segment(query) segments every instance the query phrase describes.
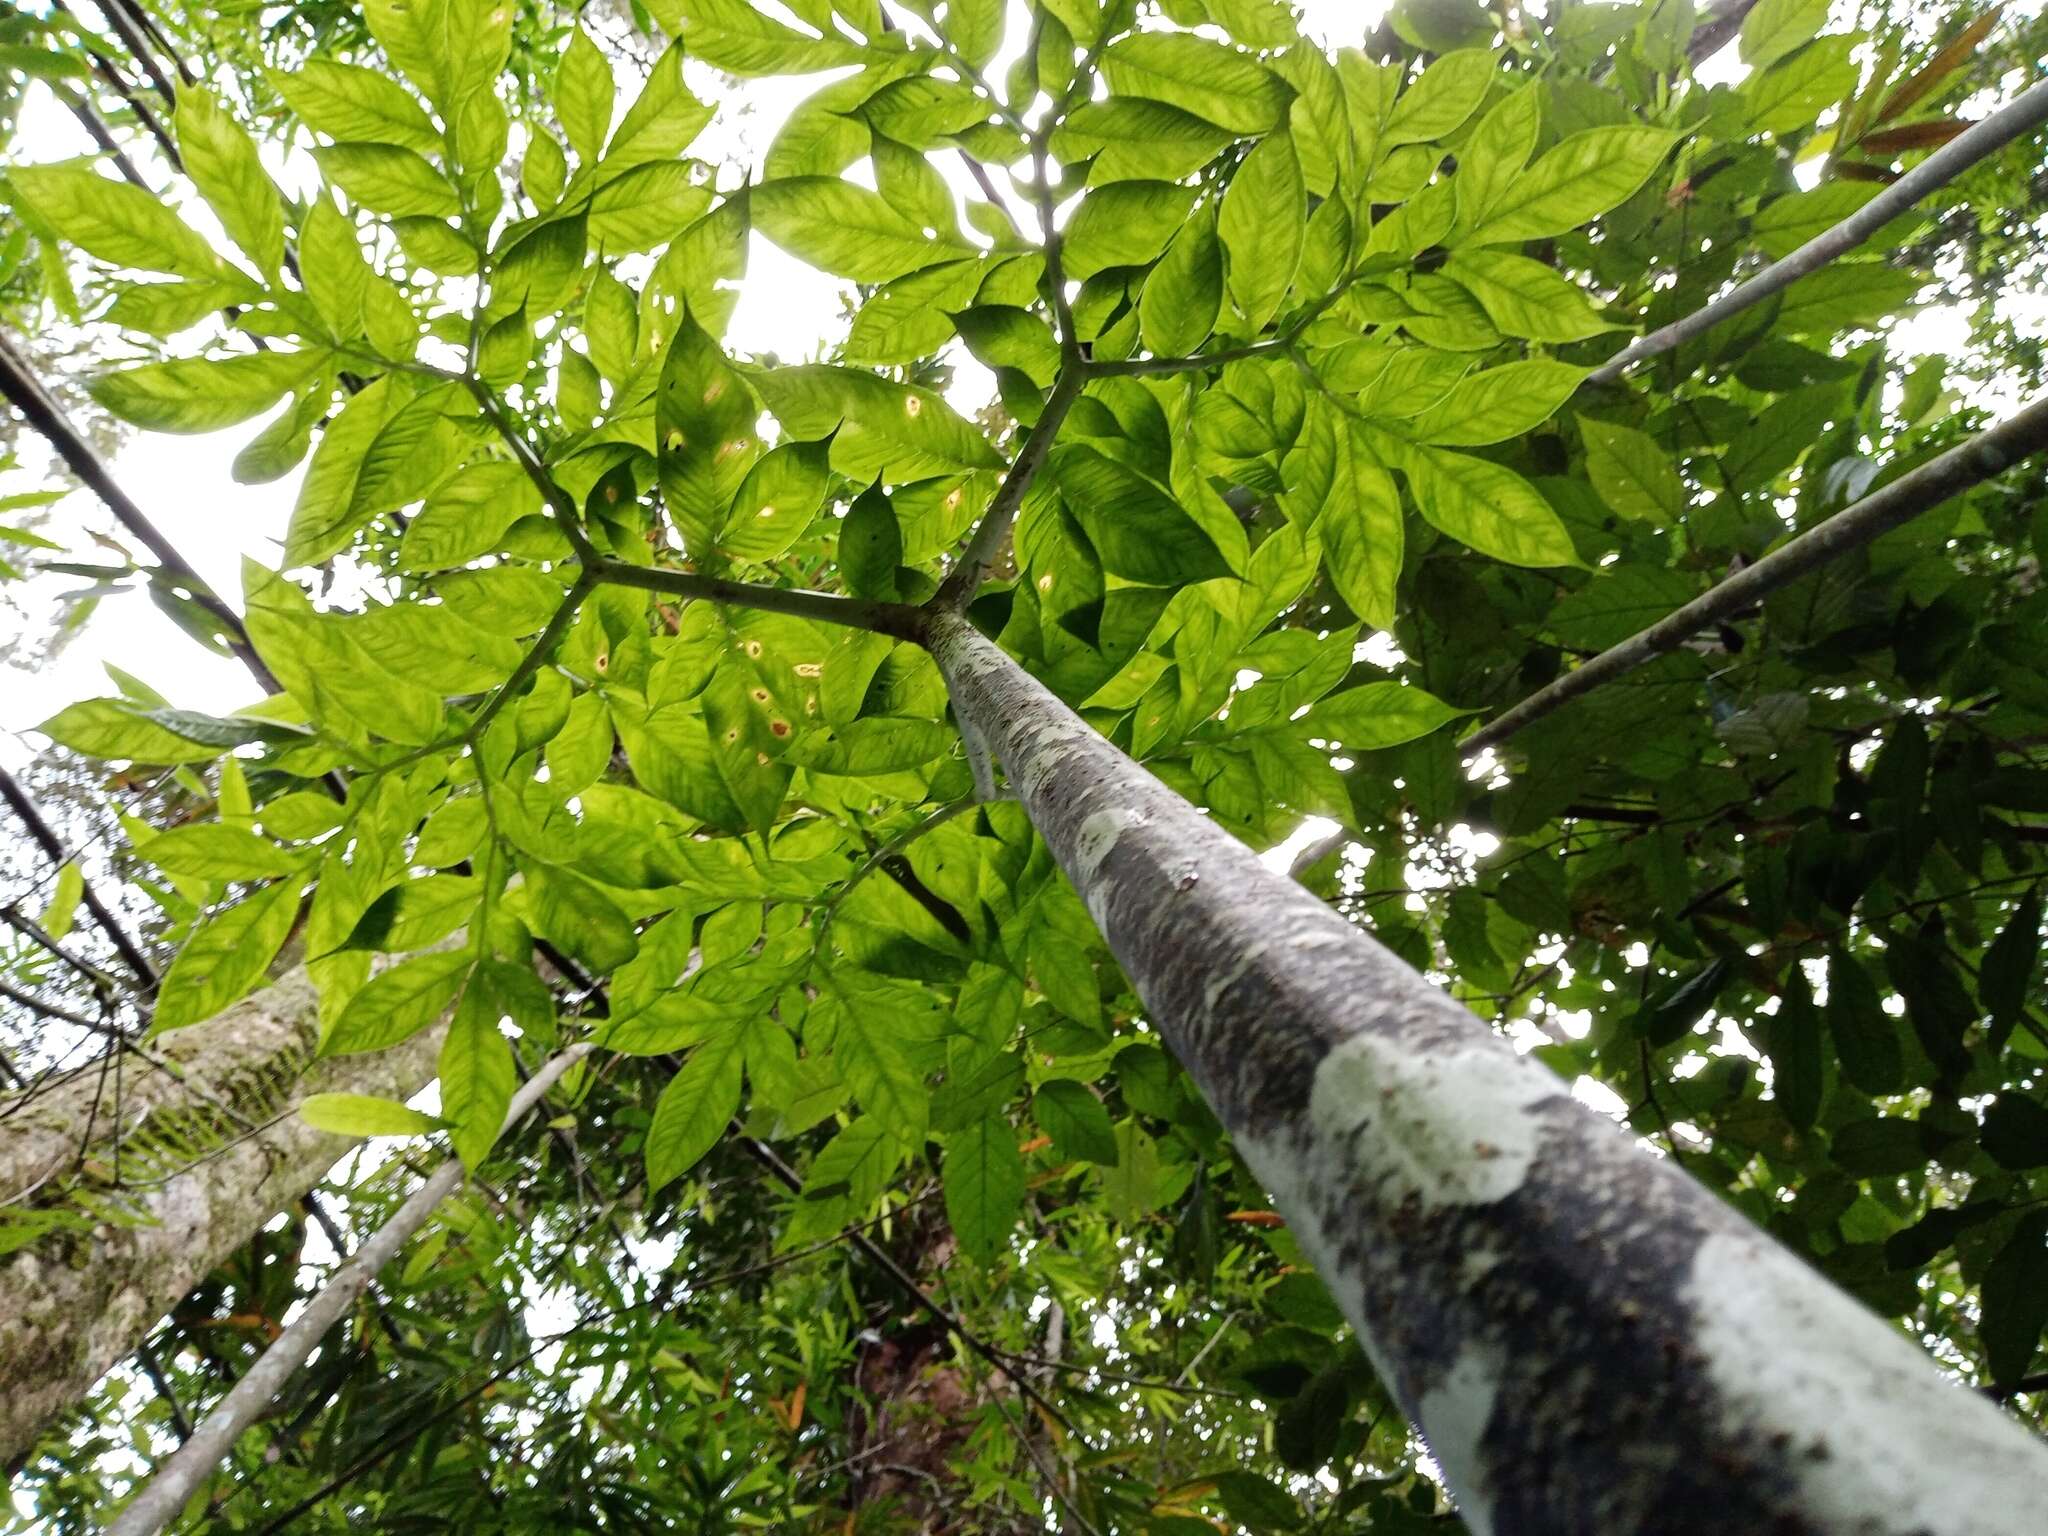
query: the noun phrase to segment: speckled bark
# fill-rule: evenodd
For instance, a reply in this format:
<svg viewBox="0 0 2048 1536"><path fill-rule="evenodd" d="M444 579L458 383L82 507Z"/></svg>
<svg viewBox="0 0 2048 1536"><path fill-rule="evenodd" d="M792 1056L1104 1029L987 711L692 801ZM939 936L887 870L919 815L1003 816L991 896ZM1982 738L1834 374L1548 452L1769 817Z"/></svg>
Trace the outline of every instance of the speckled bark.
<svg viewBox="0 0 2048 1536"><path fill-rule="evenodd" d="M233 1126L224 1106L264 1107L253 1127L222 1134L211 1155L191 1163L168 1157L154 1184L103 1193L123 1201L145 1219L102 1223L88 1232L57 1232L0 1260L0 1465L16 1457L52 1419L80 1400L104 1372L131 1351L166 1311L261 1224L310 1189L354 1142L307 1126L294 1110L311 1093L340 1091L408 1098L433 1078L442 1030L436 1027L389 1051L310 1062L317 1039L317 998L301 968L212 1020L165 1036L150 1048L181 1075L125 1063L120 1104L124 1132L147 1145L153 1124L176 1125L181 1117ZM93 1115L96 1071L89 1070L0 1121L0 1201L29 1206L63 1198L90 1118L102 1175L110 1174L111 1086Z"/></svg>
<svg viewBox="0 0 2048 1536"><path fill-rule="evenodd" d="M1732 1532L2035 1536L2048 1529L2048 1451L1982 1399L1945 1381L1916 1348L1671 1166L1644 1153L1446 995L1199 814L1095 733L964 621L937 618L928 637L960 714L977 724L1143 998L1150 1017L1194 1077L1312 1256L1387 1383L1429 1440L1472 1531L1506 1536Z"/></svg>

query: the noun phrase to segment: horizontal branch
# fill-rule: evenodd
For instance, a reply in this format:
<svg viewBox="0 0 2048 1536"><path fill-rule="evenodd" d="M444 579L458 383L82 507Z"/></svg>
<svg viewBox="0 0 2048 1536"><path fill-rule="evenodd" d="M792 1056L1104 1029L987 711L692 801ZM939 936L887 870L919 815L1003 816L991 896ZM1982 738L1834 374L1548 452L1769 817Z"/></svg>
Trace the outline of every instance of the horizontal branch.
<svg viewBox="0 0 2048 1536"><path fill-rule="evenodd" d="M608 557L597 557L587 568L596 582L633 587L721 604L778 613L876 632L905 640L916 640L922 628L922 611L907 604L852 598L806 590L775 588L686 572L631 565Z"/></svg>
<svg viewBox="0 0 2048 1536"><path fill-rule="evenodd" d="M1613 384L1640 361L1671 351L1725 320L1778 293L1847 252L1928 195L2017 138L2048 120L2048 81L2043 81L1941 147L1853 214L1699 310L1638 339L1587 377L1588 384Z"/></svg>
<svg viewBox="0 0 2048 1536"><path fill-rule="evenodd" d="M2043 397L2001 423L1911 471L1782 546L1663 619L1601 653L1519 703L1460 744L1466 758L1492 748L1571 701L1678 648L1702 630L1731 619L1761 599L1842 554L1861 547L1968 488L1996 476L2020 460L2048 447L2048 397Z"/></svg>

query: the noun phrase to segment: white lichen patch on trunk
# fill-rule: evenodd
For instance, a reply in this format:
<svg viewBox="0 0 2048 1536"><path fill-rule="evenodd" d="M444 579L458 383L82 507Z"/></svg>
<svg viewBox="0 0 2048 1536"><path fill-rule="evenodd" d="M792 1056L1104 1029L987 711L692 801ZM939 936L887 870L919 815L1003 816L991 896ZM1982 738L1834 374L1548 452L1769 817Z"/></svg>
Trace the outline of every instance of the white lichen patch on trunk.
<svg viewBox="0 0 2048 1536"><path fill-rule="evenodd" d="M1146 827L1151 819L1143 813L1119 808L1095 811L1083 821L1075 841L1075 885L1098 924L1102 923L1112 891L1112 883L1102 876L1102 867L1126 834Z"/></svg>
<svg viewBox="0 0 2048 1536"><path fill-rule="evenodd" d="M1314 1153L1323 1177L1372 1192L1376 1204L1387 1210L1413 1199L1422 1209L1496 1203L1519 1189L1539 1154L1542 1126L1528 1111L1565 1095L1560 1083L1546 1071L1496 1046L1419 1056L1412 1045L1361 1032L1333 1048L1317 1069L1308 1113Z"/></svg>
<svg viewBox="0 0 2048 1536"><path fill-rule="evenodd" d="M1871 1536L2039 1536L2048 1531L2048 1478L2043 1478L2037 1441L1986 1400L1958 1386L1934 1389L1927 1358L1906 1338L1884 1328L1870 1313L1760 1234L1728 1230L1708 1236L1699 1247L1685 1293L1696 1319L1695 1340L1723 1406L1728 1438L1785 1455L1797 1482L1787 1503L1815 1530Z"/></svg>
<svg viewBox="0 0 2048 1536"><path fill-rule="evenodd" d="M1485 1464L1480 1448L1493 1414L1504 1360L1499 1349L1468 1342L1449 1369L1422 1396L1418 1410L1419 1427L1443 1473L1465 1526L1475 1536L1492 1536L1491 1499L1487 1490L1477 1484L1477 1471Z"/></svg>

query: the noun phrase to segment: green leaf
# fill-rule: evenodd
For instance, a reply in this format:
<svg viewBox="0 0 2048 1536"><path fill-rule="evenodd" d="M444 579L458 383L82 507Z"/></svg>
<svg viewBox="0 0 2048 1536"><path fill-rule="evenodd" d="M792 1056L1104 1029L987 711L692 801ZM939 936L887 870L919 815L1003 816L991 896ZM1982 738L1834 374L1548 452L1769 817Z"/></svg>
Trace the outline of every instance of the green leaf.
<svg viewBox="0 0 2048 1536"><path fill-rule="evenodd" d="M872 487L855 499L841 523L835 557L847 590L852 596L879 599L896 599L896 572L903 559L902 531L893 507L879 487Z"/></svg>
<svg viewBox="0 0 2048 1536"><path fill-rule="evenodd" d="M831 999L837 1002L840 1018L831 1046L831 1056L862 1109L880 1118L899 1138L915 1146L923 1142L928 1121L930 1098L920 1073L912 1067L905 1052L906 1017L888 1001L895 995L894 988L872 994L848 987L848 978L835 971L831 977Z"/></svg>
<svg viewBox="0 0 2048 1536"><path fill-rule="evenodd" d="M1580 565L1579 557L1564 526L1546 500L1521 476L1487 460L1426 447L1409 448L1400 461L1418 510L1434 527L1476 550L1511 564L1534 567Z"/></svg>
<svg viewBox="0 0 2048 1536"><path fill-rule="evenodd" d="M1291 136L1282 131L1262 139L1241 164L1224 195L1218 219L1218 233L1228 260L1229 293L1245 318L1250 335L1259 333L1275 315L1299 268L1307 221L1306 191Z"/></svg>
<svg viewBox="0 0 2048 1536"><path fill-rule="evenodd" d="M1634 126L1593 127L1571 135L1542 156L1510 185L1475 226L1453 242L1461 246L1518 242L1562 234L1614 208L1638 190L1657 169L1678 137L1667 131Z"/></svg>
<svg viewBox="0 0 2048 1536"><path fill-rule="evenodd" d="M386 73L325 59L311 59L295 72L267 72L267 81L308 126L338 141L386 143L430 155L442 151L442 135L414 97Z"/></svg>
<svg viewBox="0 0 2048 1536"><path fill-rule="evenodd" d="M795 437L811 440L832 436L831 464L854 480L902 484L955 470L1001 468L1004 462L983 433L934 392L885 380L862 370L819 365L774 369L753 376L770 410Z"/></svg>
<svg viewBox="0 0 2048 1536"><path fill-rule="evenodd" d="M1511 191L1536 147L1541 128L1541 93L1536 89L1513 89L1485 114L1458 150L1458 168L1454 180L1457 224L1468 229L1481 223L1500 199Z"/></svg>
<svg viewBox="0 0 2048 1536"><path fill-rule="evenodd" d="M2048 1215L2035 1210L2021 1220L1982 1276L1980 1332L1992 1384L2007 1387L2025 1377L2038 1351L2044 1329L2048 1329Z"/></svg>
<svg viewBox="0 0 2048 1536"><path fill-rule="evenodd" d="M481 884L475 877L441 874L406 881L381 894L367 908L342 947L395 953L425 949L451 934L473 915L481 894Z"/></svg>
<svg viewBox="0 0 2048 1536"><path fill-rule="evenodd" d="M1799 280L1787 289L1779 304L1776 328L1782 335L1833 338L1846 329L1869 329L1904 309L1929 280L1926 274L1876 261L1839 262Z"/></svg>
<svg viewBox="0 0 2048 1536"><path fill-rule="evenodd" d="M76 861L67 859L60 867L50 895L39 918L40 925L51 937L61 941L71 933L75 925L76 914L84 893L84 877Z"/></svg>
<svg viewBox="0 0 2048 1536"><path fill-rule="evenodd" d="M2032 991L2033 979L2038 964L2043 906L2038 888L2019 902L2000 934L1984 953L1979 976L1978 997L1987 1015L1994 1042L2003 1040L2018 1020Z"/></svg>
<svg viewBox="0 0 2048 1536"><path fill-rule="evenodd" d="M1491 49L1468 48L1445 53L1426 68L1414 85L1400 95L1380 139L1389 147L1412 143L1435 143L1455 131L1480 106L1499 71Z"/></svg>
<svg viewBox="0 0 2048 1536"><path fill-rule="evenodd" d="M789 1226L780 1243L785 1249L831 1236L849 1216L865 1214L881 1196L905 1157L905 1144L878 1115L864 1114L853 1119L821 1148L811 1165Z"/></svg>
<svg viewBox="0 0 2048 1536"><path fill-rule="evenodd" d="M1300 731L1310 738L1326 740L1355 752L1381 749L1426 736L1448 722L1472 711L1454 708L1423 689L1394 682L1372 682L1327 696L1317 702L1300 722Z"/></svg>
<svg viewBox="0 0 2048 1536"><path fill-rule="evenodd" d="M553 98L557 116L581 165L593 165L601 154L610 131L616 103L616 86L611 67L604 54L580 26L573 30L555 77Z"/></svg>
<svg viewBox="0 0 2048 1536"><path fill-rule="evenodd" d="M519 894L534 930L600 974L608 974L631 959L638 949L632 922L620 908L594 884L563 869L534 867L526 869L527 879Z"/></svg>
<svg viewBox="0 0 2048 1536"><path fill-rule="evenodd" d="M1110 267L1144 265L1157 258L1187 219L1198 194L1194 188L1153 180L1121 182L1089 192L1070 218L1063 232L1064 271L1069 280L1080 281Z"/></svg>
<svg viewBox="0 0 2048 1536"><path fill-rule="evenodd" d="M943 32L966 61L976 69L985 68L999 51L1005 28L1005 0L950 0L944 17Z"/></svg>
<svg viewBox="0 0 2048 1536"><path fill-rule="evenodd" d="M1104 1104L1082 1082L1060 1079L1045 1083L1033 1094L1033 1115L1063 1157L1095 1163L1102 1166L1115 1166L1117 1149L1113 1126Z"/></svg>
<svg viewBox="0 0 2048 1536"><path fill-rule="evenodd" d="M231 465L231 475L238 484L269 483L292 471L305 457L311 442L311 432L325 413L332 391L332 382L322 377L301 392L237 454Z"/></svg>
<svg viewBox="0 0 2048 1536"><path fill-rule="evenodd" d="M542 509L539 492L521 466L505 461L486 461L466 466L435 489L406 529L400 548L400 566L406 570L425 571L454 567L498 549L511 524Z"/></svg>
<svg viewBox="0 0 2048 1536"><path fill-rule="evenodd" d="M364 304L372 273L362 251L353 222L323 196L315 196L300 224L298 250L301 285L330 334L343 341L360 337L364 328Z"/></svg>
<svg viewBox="0 0 2048 1536"><path fill-rule="evenodd" d="M244 561L246 623L259 654L288 691L322 727L344 741L367 742L372 732L413 746L436 740L444 721L440 695L412 680L389 672L370 655L343 618L317 613L297 586L252 561Z"/></svg>
<svg viewBox="0 0 2048 1536"><path fill-rule="evenodd" d="M916 768L949 752L956 737L950 728L937 721L890 716L872 715L838 724L816 726L793 740L784 752L786 761L814 773L842 776L866 777Z"/></svg>
<svg viewBox="0 0 2048 1536"><path fill-rule="evenodd" d="M316 838L344 824L345 808L323 791L294 791L263 804L257 816L266 835L280 840L297 841Z"/></svg>
<svg viewBox="0 0 2048 1536"><path fill-rule="evenodd" d="M270 965L291 932L298 916L300 891L297 882L282 882L265 887L201 924L188 939L158 984L150 1036L212 1019L264 981Z"/></svg>
<svg viewBox="0 0 2048 1536"><path fill-rule="evenodd" d="M284 560L287 566L318 564L347 546L362 523L354 514L357 484L366 457L385 426L414 399L412 382L400 375L385 375L348 399L321 434L301 486L286 537Z"/></svg>
<svg viewBox="0 0 2048 1536"><path fill-rule="evenodd" d="M1505 336L1556 344L1578 341L1619 327L1600 316L1582 290L1552 268L1529 258L1503 251L1463 249L1454 254L1441 271L1475 297L1494 326Z"/></svg>
<svg viewBox="0 0 2048 1536"><path fill-rule="evenodd" d="M1425 443L1459 446L1483 446L1527 435L1552 416L1575 391L1589 369L1545 359L1530 359L1509 363L1464 377L1443 399L1405 425L1404 432Z"/></svg>
<svg viewBox="0 0 2048 1536"><path fill-rule="evenodd" d="M1652 1047L1669 1046L1688 1034L1714 1003L1728 978L1728 962L1718 958L1680 976L1657 989L1636 1013L1631 1026L1636 1036Z"/></svg>
<svg viewBox="0 0 2048 1536"><path fill-rule="evenodd" d="M1085 103L1066 116L1053 134L1049 145L1055 157L1070 164L1093 158L1086 179L1094 187L1136 178L1178 180L1209 164L1235 135L1174 106L1133 96L1121 96Z"/></svg>
<svg viewBox="0 0 2048 1536"><path fill-rule="evenodd" d="M105 316L110 323L161 338L177 334L236 301L242 295L239 286L209 281L183 281L164 283L147 283L126 287L117 293Z"/></svg>
<svg viewBox="0 0 2048 1536"><path fill-rule="evenodd" d="M830 481L829 450L824 443L785 443L768 452L754 464L736 492L716 542L719 549L733 559L766 563L779 558L809 527L823 506Z"/></svg>
<svg viewBox="0 0 2048 1536"><path fill-rule="evenodd" d="M115 265L202 279L230 279L236 274L202 235L188 227L164 201L140 188L108 179L78 165L33 166L16 164L6 173L13 192L62 238L91 255Z"/></svg>
<svg viewBox="0 0 2048 1536"><path fill-rule="evenodd" d="M276 188L261 165L254 142L205 89L189 85L178 92L174 122L183 166L232 240L274 281L280 271L284 250L283 206Z"/></svg>
<svg viewBox="0 0 2048 1536"><path fill-rule="evenodd" d="M374 976L351 998L320 1047L323 1055L345 1055L384 1049L407 1039L439 1018L455 1001L470 972L474 957L463 949L430 953L406 960Z"/></svg>
<svg viewBox="0 0 2048 1536"><path fill-rule="evenodd" d="M35 728L57 743L89 757L171 765L209 761L221 755L222 747L196 743L143 717L125 700L104 698L75 702Z"/></svg>
<svg viewBox="0 0 2048 1536"><path fill-rule="evenodd" d="M1623 516L1673 525L1683 519L1690 498L1666 451L1646 434L1631 428L1582 416L1576 417L1586 449L1586 471L1596 490L1612 509Z"/></svg>
<svg viewBox="0 0 2048 1536"><path fill-rule="evenodd" d="M1391 630L1396 615L1396 588L1404 558L1405 525L1399 492L1390 474L1368 447L1357 423L1348 416L1328 411L1333 458L1328 494L1314 521L1330 579L1353 614L1376 629Z"/></svg>
<svg viewBox="0 0 2048 1536"><path fill-rule="evenodd" d="M444 220L430 217L394 219L389 223L407 259L415 265L441 276L466 276L477 271L479 259L475 248Z"/></svg>
<svg viewBox="0 0 2048 1536"><path fill-rule="evenodd" d="M813 37L765 16L743 0L671 0L682 19L681 41L691 54L718 69L744 77L810 73L860 62L864 51L840 36Z"/></svg>
<svg viewBox="0 0 2048 1536"><path fill-rule="evenodd" d="M664 359L656 405L658 468L664 500L691 556L701 557L713 548L727 510L762 450L755 428L759 408L745 379L727 362L714 340L687 315L681 317Z"/></svg>
<svg viewBox="0 0 2048 1536"><path fill-rule="evenodd" d="M1811 189L1775 197L1758 211L1751 222L1751 235L1760 249L1773 259L1781 259L1851 216L1884 190L1881 184L1872 182L1826 181Z"/></svg>
<svg viewBox="0 0 2048 1536"><path fill-rule="evenodd" d="M1828 0L1760 0L1744 17L1739 36L1739 51L1742 61L1755 69L1760 69L1793 52L1814 38L1827 21L1829 9Z"/></svg>
<svg viewBox="0 0 2048 1536"><path fill-rule="evenodd" d="M948 1138L942 1166L943 1191L948 1217L963 1251L980 1264L991 1264L1007 1250L1009 1236L1016 1223L1025 1190L1025 1170L1011 1126L999 1117L990 1117Z"/></svg>
<svg viewBox="0 0 2048 1536"><path fill-rule="evenodd" d="M2036 1100L2008 1091L2000 1094L1985 1112L1981 1139L1984 1149L2000 1167L2012 1170L2024 1170L2048 1165L2048 1108Z"/></svg>
<svg viewBox="0 0 2048 1536"><path fill-rule="evenodd" d="M1830 950L1825 1015L1844 1077L1866 1094L1877 1096L1897 1093L1903 1085L1903 1055L1894 1018L1885 1012L1876 985L1863 965L1843 950Z"/></svg>
<svg viewBox="0 0 2048 1536"><path fill-rule="evenodd" d="M316 148L312 152L324 175L360 206L392 216L453 216L461 211L461 203L455 189L422 155L395 145L371 143L344 143Z"/></svg>
<svg viewBox="0 0 2048 1536"><path fill-rule="evenodd" d="M588 206L588 240L610 257L646 251L675 239L712 205L712 189L693 180L689 163L673 161L643 164L604 184L593 195Z"/></svg>
<svg viewBox="0 0 2048 1536"><path fill-rule="evenodd" d="M1857 85L1861 69L1854 55L1860 39L1851 33L1823 38L1770 66L1756 71L1739 88L1739 100L1747 110L1749 131L1785 135L1808 129L1824 113L1842 101Z"/></svg>
<svg viewBox="0 0 2048 1536"><path fill-rule="evenodd" d="M972 356L992 369L1010 368L1024 373L1038 388L1050 388L1060 363L1059 345L1050 326L1036 314L1021 307L990 304L964 309L953 316L956 328Z"/></svg>
<svg viewBox="0 0 2048 1536"><path fill-rule="evenodd" d="M683 68L684 46L678 41L658 58L644 85L618 125L603 160L613 172L637 164L676 159L712 118L714 109L696 98L685 86Z"/></svg>
<svg viewBox="0 0 2048 1536"><path fill-rule="evenodd" d="M791 254L828 273L866 283L884 283L951 255L968 255L972 249L944 232L932 237L874 192L836 178L812 176L769 182L753 189L749 204L756 228Z"/></svg>
<svg viewBox="0 0 2048 1536"><path fill-rule="evenodd" d="M1051 466L1063 498L1088 536L1105 571L1141 584L1173 587L1234 573L1211 537L1163 488L1130 468L1087 447L1067 445L1053 451Z"/></svg>
<svg viewBox="0 0 2048 1536"><path fill-rule="evenodd" d="M146 841L137 852L172 875L218 881L238 881L276 878L291 874L298 862L278 847L247 829L222 823L196 823L170 829Z"/></svg>
<svg viewBox="0 0 2048 1536"><path fill-rule="evenodd" d="M1101 56L1100 69L1113 94L1165 102L1234 134L1263 134L1278 125L1293 93L1286 83L1242 52L1186 32L1137 32L1112 42Z"/></svg>
<svg viewBox="0 0 2048 1536"><path fill-rule="evenodd" d="M437 1119L391 1099L351 1093L331 1092L309 1095L299 1106L299 1118L316 1129L354 1138L422 1135L436 1130L441 1122Z"/></svg>
<svg viewBox="0 0 2048 1536"><path fill-rule="evenodd" d="M739 1105L742 1082L744 1032L736 1026L716 1026L671 1080L660 1097L646 1139L645 1151L650 1189L658 1189L687 1172L719 1140Z"/></svg>
<svg viewBox="0 0 2048 1536"><path fill-rule="evenodd" d="M1192 356L1213 331L1222 311L1225 290L1223 251L1218 235L1216 205L1204 203L1172 238L1157 266L1147 275L1139 302L1140 333L1145 347L1159 357Z"/></svg>
<svg viewBox="0 0 2048 1536"><path fill-rule="evenodd" d="M1824 1086L1824 1070L1820 1018L1803 972L1796 964L1789 972L1776 1012L1765 1019L1763 1033L1774 1076L1773 1093L1788 1122L1801 1131L1814 1125L1820 1113Z"/></svg>
<svg viewBox="0 0 2048 1536"><path fill-rule="evenodd" d="M98 376L87 386L94 399L114 415L154 431L186 433L209 432L244 421L266 410L325 364L327 353L311 349L300 351L267 351L217 360L184 359L148 364Z"/></svg>

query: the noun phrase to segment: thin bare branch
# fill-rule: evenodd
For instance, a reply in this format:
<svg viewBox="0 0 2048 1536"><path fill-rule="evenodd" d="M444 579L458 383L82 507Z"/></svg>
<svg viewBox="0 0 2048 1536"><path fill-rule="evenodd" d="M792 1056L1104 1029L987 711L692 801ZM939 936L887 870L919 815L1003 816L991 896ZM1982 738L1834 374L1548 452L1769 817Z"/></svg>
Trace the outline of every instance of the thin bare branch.
<svg viewBox="0 0 2048 1536"><path fill-rule="evenodd" d="M1658 622L1606 650L1519 703L1460 744L1466 758L1498 745L1567 703L1678 648L1702 630L1727 621L1771 593L1842 554L1861 547L1968 488L1991 479L2024 458L2048 448L2048 396L2025 407L2010 418L1893 481L1833 517L1797 537Z"/></svg>
<svg viewBox="0 0 2048 1536"><path fill-rule="evenodd" d="M0 799L4 799L54 868L60 868L71 859L53 829L15 778L0 767ZM89 913L144 988L153 988L158 975L147 957L101 900L88 881L82 883L81 898Z"/></svg>
<svg viewBox="0 0 2048 1536"><path fill-rule="evenodd" d="M2048 119L2048 82L2043 80L1930 155L1853 214L1699 310L1638 339L1587 377L1588 384L1613 384L1639 362L1670 351L1831 263L1943 185Z"/></svg>
<svg viewBox="0 0 2048 1536"><path fill-rule="evenodd" d="M151 1536L173 1522L192 1494L303 1364L316 1345L466 1176L460 1159L448 1158L385 1224L351 1256L196 1428L190 1439L159 1468L109 1527L110 1536ZM513 1095L504 1120L507 1128L516 1125L569 1068L590 1052L586 1042L559 1052Z"/></svg>

